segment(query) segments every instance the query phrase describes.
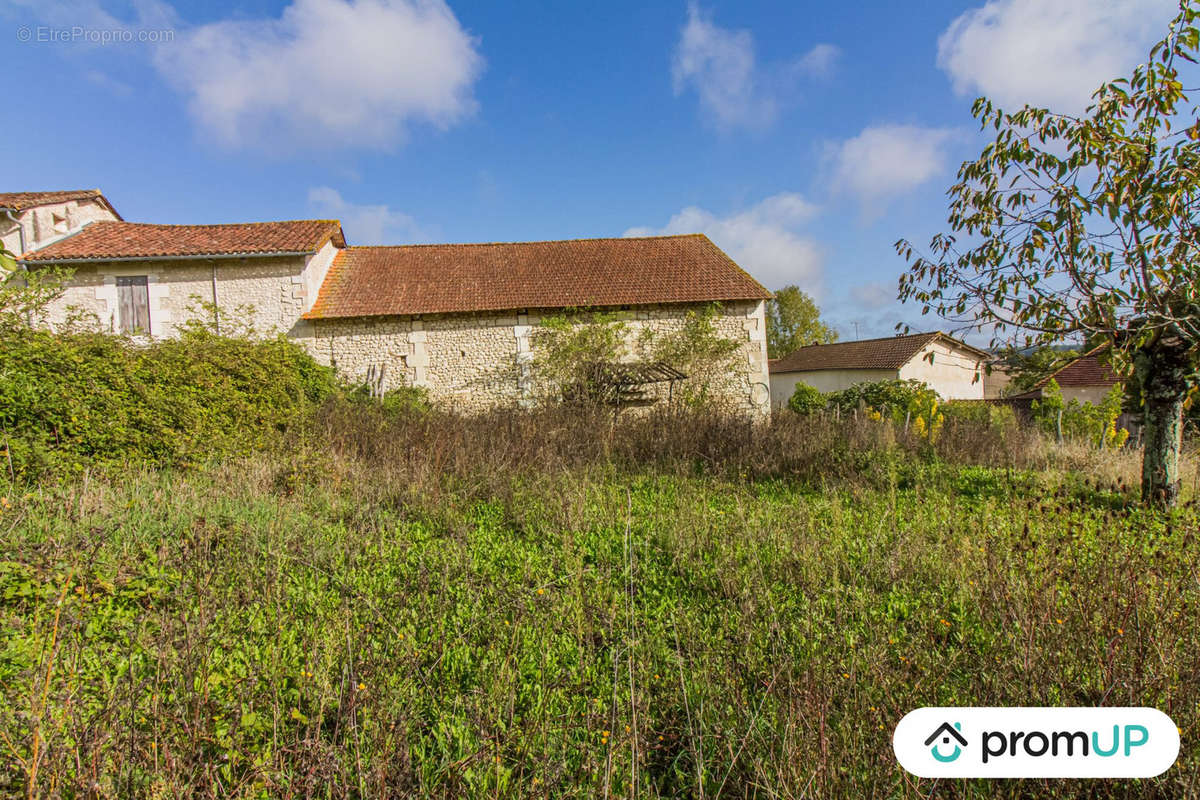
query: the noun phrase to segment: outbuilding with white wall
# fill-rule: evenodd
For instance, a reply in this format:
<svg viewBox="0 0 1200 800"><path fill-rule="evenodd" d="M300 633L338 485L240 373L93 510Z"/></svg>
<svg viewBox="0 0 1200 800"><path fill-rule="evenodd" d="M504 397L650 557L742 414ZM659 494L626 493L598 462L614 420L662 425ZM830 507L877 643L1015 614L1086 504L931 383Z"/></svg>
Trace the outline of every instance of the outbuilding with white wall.
<svg viewBox="0 0 1200 800"><path fill-rule="evenodd" d="M984 367L992 357L989 353L939 331L829 344L816 344L804 347L769 363L771 397L772 407L785 407L799 383L805 383L823 392L841 391L856 384L899 379L914 379L926 383L945 400L984 399Z"/></svg>

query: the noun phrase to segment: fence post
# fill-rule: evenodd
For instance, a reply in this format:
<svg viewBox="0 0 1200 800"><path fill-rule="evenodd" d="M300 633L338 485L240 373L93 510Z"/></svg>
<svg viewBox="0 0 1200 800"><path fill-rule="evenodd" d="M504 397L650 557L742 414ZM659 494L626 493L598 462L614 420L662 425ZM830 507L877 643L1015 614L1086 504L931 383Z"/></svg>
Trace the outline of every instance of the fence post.
<svg viewBox="0 0 1200 800"><path fill-rule="evenodd" d="M1063 442L1063 435L1062 426L1063 410L1059 408L1056 419L1056 426L1057 442L1061 445Z"/></svg>

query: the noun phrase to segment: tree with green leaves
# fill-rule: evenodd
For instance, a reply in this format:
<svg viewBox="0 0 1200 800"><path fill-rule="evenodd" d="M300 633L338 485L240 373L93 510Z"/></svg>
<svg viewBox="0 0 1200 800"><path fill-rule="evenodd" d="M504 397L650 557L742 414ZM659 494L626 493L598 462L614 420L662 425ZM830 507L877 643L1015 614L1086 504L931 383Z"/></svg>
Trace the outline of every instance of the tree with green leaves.
<svg viewBox="0 0 1200 800"><path fill-rule="evenodd" d="M1030 349L1024 349L1012 347L1006 348L1000 352L1000 360L1011 375L1011 380L1008 390L1009 394L1024 392L1030 390L1041 380L1052 374L1080 356L1080 350L1069 347L1044 345Z"/></svg>
<svg viewBox="0 0 1200 800"><path fill-rule="evenodd" d="M1117 373L1136 376L1143 389L1144 441L1142 492L1144 501L1170 506L1178 500L1183 405L1200 378L1200 231L1195 218L1200 200L1200 125L1181 70L1195 87L1200 0L1184 0L1166 35L1129 77L1103 84L1083 115L1070 115L1030 106L1010 114L979 97L972 113L994 137L976 160L964 162L950 191L949 231L934 236L925 255L903 239L895 246L910 268L901 279L900 298L921 303L923 312L992 329L995 342L1035 346L1072 336L1111 343L1111 360Z"/></svg>
<svg viewBox="0 0 1200 800"><path fill-rule="evenodd" d="M801 347L815 343L830 343L837 340L838 333L820 319L820 311L812 297L792 284L777 291L773 299L767 301L766 310L768 353L770 358L779 358Z"/></svg>
<svg viewBox="0 0 1200 800"><path fill-rule="evenodd" d="M630 312L583 309L545 318L533 332L534 354L530 376L536 389L549 402L567 401L584 405L622 405L623 394L613 377L619 376L623 364L664 365L687 375L676 395L681 402L696 405L710 401L710 389L728 374L730 362L741 345L720 329L717 323L720 306L716 303L687 310L676 325L662 327L632 323Z"/></svg>
<svg viewBox="0 0 1200 800"><path fill-rule="evenodd" d="M0 245L0 326L25 326L44 313L48 304L62 295L70 271L60 267L55 267L29 272L21 268L17 256Z"/></svg>

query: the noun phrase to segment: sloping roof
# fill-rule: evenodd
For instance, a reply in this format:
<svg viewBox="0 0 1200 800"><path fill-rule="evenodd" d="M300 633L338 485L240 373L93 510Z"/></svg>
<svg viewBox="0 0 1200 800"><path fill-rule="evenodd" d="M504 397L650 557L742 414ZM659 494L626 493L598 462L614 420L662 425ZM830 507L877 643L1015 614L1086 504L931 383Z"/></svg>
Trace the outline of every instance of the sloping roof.
<svg viewBox="0 0 1200 800"><path fill-rule="evenodd" d="M989 354L939 331L863 340L805 346L787 355L769 362L769 373L801 372L840 369L899 369L919 354L926 346L938 339L985 359L990 358Z"/></svg>
<svg viewBox="0 0 1200 800"><path fill-rule="evenodd" d="M33 192L20 192L0 193L0 209L9 209L15 211L21 211L41 206L62 203L74 200L82 200L99 199L118 219L122 218L98 189Z"/></svg>
<svg viewBox="0 0 1200 800"><path fill-rule="evenodd" d="M1099 360L1099 354L1107 349L1108 345L1101 345L1073 360L1055 372L1038 381L1034 386L1035 390L1043 388L1052 379L1056 381L1060 387L1112 386L1120 382L1120 378L1113 372L1109 366Z"/></svg>
<svg viewBox="0 0 1200 800"><path fill-rule="evenodd" d="M312 252L331 239L339 246L345 245L340 223L334 220L302 220L296 221L207 225L166 225L103 221L90 224L73 234L25 255L23 260L33 263L151 259L158 257L201 256L228 257Z"/></svg>
<svg viewBox="0 0 1200 800"><path fill-rule="evenodd" d="M507 243L420 245L387 247L350 247L337 254L314 305L305 317L310 319L509 310L529 308L575 308L769 298L771 294L702 234L676 236Z"/></svg>

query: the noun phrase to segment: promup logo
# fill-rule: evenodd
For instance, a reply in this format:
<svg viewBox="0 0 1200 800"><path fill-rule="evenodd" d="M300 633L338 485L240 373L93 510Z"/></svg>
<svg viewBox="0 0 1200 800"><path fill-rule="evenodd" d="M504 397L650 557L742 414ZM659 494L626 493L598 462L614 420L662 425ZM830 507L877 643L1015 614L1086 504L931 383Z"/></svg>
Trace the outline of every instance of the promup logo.
<svg viewBox="0 0 1200 800"><path fill-rule="evenodd" d="M967 741L960 732L962 727L960 722L955 722L952 727L949 723L943 722L924 742L924 746L931 746L931 754L938 762L949 763L954 761L960 756L963 747L967 746ZM934 743L940 736L942 745L948 745L952 738L957 742L951 754L945 755L939 752L939 745Z"/></svg>
<svg viewBox="0 0 1200 800"><path fill-rule="evenodd" d="M1169 769L1179 753L1179 730L1163 712L1149 708L974 708L921 708L907 714L896 727L892 742L898 761L907 771L922 777L1153 777Z"/></svg>

